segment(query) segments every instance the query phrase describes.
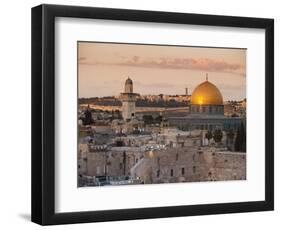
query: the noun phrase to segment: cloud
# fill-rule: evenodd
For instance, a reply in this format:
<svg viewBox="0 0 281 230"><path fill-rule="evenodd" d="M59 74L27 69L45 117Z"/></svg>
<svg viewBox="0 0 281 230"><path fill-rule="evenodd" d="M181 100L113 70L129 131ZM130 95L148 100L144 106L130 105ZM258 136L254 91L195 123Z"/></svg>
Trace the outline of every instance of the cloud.
<svg viewBox="0 0 281 230"><path fill-rule="evenodd" d="M245 75L245 66L240 64L233 63L229 63L222 60L218 60L206 58L197 58L199 59L191 58L168 58L164 57L150 58L142 58L136 55L121 61L113 62L92 62L88 60L83 59L79 58L79 64L98 65L110 65L125 66L145 68L151 68L172 69L176 69L197 70L213 72L224 72L237 74L241 75Z"/></svg>
<svg viewBox="0 0 281 230"><path fill-rule="evenodd" d="M205 71L218 72L228 72L240 74L243 74L245 67L239 64L228 63L224 61L205 58L193 59L195 58L163 58L165 57L146 59L142 59L137 56L135 56L125 62L116 63L116 65L121 65L137 67L152 68L159 68L178 69L201 70Z"/></svg>

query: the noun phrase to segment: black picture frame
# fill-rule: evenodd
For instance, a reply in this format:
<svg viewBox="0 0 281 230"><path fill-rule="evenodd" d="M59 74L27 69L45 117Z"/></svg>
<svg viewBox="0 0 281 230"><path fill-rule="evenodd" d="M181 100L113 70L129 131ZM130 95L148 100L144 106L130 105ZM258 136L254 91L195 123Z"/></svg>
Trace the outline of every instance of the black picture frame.
<svg viewBox="0 0 281 230"><path fill-rule="evenodd" d="M176 13L104 8L85 7L54 5L42 5L32 8L32 210L32 221L42 225L64 224L92 222L124 220L150 218L155 218L217 214L274 210L274 205L274 19L222 16L196 14ZM55 17L62 17L132 21L162 23L219 26L265 29L265 133L265 200L233 203L227 203L163 207L96 211L61 213L55 213L55 45Z"/></svg>

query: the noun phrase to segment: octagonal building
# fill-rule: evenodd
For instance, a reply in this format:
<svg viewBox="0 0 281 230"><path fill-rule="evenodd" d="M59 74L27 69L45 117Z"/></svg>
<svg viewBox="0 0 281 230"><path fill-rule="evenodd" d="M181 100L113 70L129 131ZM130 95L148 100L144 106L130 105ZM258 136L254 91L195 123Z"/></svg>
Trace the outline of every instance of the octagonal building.
<svg viewBox="0 0 281 230"><path fill-rule="evenodd" d="M221 93L217 87L215 85L208 81L208 78L205 79L207 80L197 86L194 90L191 97L190 113L193 114L199 114L216 115L214 116L220 115L224 115L224 111L223 98Z"/></svg>
<svg viewBox="0 0 281 230"><path fill-rule="evenodd" d="M182 130L214 130L216 129L227 130L231 129L236 130L240 126L241 122L245 122L245 118L241 117L226 117L224 114L224 105L223 96L218 87L209 81L207 76L205 81L199 84L194 90L191 96L189 111L186 116L179 116L177 117L173 116L168 118L170 125L178 128Z"/></svg>

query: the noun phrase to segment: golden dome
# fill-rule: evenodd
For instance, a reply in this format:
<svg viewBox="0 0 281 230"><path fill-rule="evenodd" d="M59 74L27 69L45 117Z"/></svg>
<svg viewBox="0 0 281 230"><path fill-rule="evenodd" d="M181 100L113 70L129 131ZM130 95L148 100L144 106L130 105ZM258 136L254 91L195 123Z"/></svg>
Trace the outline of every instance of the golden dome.
<svg viewBox="0 0 281 230"><path fill-rule="evenodd" d="M222 105L223 103L223 99L222 95L217 87L213 84L207 80L197 86L194 90L191 97L191 104L208 105Z"/></svg>

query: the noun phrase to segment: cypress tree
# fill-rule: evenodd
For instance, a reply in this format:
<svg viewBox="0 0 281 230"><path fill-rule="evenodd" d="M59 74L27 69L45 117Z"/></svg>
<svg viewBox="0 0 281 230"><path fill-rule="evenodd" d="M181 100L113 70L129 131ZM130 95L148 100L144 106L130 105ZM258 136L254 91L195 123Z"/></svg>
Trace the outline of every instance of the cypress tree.
<svg viewBox="0 0 281 230"><path fill-rule="evenodd" d="M241 143L242 141L241 146L241 150L242 152L246 152L246 131L244 126L244 122L242 122L241 125Z"/></svg>
<svg viewBox="0 0 281 230"><path fill-rule="evenodd" d="M210 140L211 139L213 138L213 135L211 131L212 130L207 130L209 131L205 134L205 138L209 139L208 140L208 144Z"/></svg>
<svg viewBox="0 0 281 230"><path fill-rule="evenodd" d="M223 135L222 131L220 129L216 129L214 132L213 137L216 143L217 143L221 142Z"/></svg>
<svg viewBox="0 0 281 230"><path fill-rule="evenodd" d="M235 151L247 152L246 151L246 132L244 127L244 123L242 121L240 125L240 126L237 130L236 138L235 143Z"/></svg>

